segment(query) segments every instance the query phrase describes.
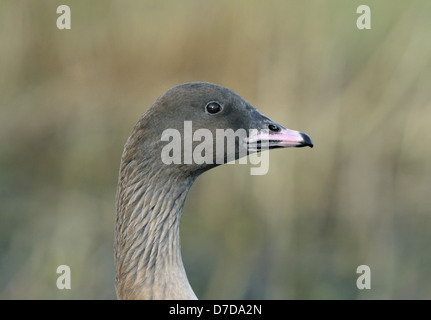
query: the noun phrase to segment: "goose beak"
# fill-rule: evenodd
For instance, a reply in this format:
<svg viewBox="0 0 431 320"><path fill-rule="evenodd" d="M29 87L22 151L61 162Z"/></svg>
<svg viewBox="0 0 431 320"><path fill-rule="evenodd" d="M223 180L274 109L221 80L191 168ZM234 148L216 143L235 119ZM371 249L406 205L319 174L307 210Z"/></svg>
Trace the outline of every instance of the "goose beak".
<svg viewBox="0 0 431 320"><path fill-rule="evenodd" d="M283 128L278 132L274 132L276 133L269 132L268 137L268 141L271 147L304 147L308 146L313 148L313 143L309 135L305 133L284 128Z"/></svg>
<svg viewBox="0 0 431 320"><path fill-rule="evenodd" d="M305 133L285 128L279 125L272 126L273 130L263 130L251 135L248 139L249 146L253 145L259 149L263 148L272 149L278 148L297 147L313 147L313 143L309 135Z"/></svg>
<svg viewBox="0 0 431 320"><path fill-rule="evenodd" d="M282 126L272 120L255 109L253 113L252 112L253 125L255 129L251 130L246 142L250 152L259 152L268 149L295 147L313 147L314 145L309 135L305 133L289 129Z"/></svg>

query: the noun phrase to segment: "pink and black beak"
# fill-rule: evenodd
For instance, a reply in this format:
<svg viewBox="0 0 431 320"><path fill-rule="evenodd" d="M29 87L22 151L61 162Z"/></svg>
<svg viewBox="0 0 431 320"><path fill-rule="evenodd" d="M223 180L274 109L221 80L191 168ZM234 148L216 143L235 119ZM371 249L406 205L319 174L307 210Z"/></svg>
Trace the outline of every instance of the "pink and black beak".
<svg viewBox="0 0 431 320"><path fill-rule="evenodd" d="M255 130L251 130L247 142L250 153L271 149L294 147L298 148L301 147L313 147L313 143L309 135L305 133L285 128L258 112L258 115L255 115L255 124L257 128Z"/></svg>

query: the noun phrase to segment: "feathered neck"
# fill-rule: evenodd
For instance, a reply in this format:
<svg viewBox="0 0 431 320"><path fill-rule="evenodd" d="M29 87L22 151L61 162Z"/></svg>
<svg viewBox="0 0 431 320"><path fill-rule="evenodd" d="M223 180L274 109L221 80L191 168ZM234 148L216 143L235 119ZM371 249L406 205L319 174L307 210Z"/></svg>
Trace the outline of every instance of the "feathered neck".
<svg viewBox="0 0 431 320"><path fill-rule="evenodd" d="M180 236L180 220L186 197L196 177L183 175L178 170L174 171L168 166L160 165L160 161L150 161L133 156L136 152L127 152L127 143L121 163L117 194L117 210L115 236L116 291L119 299L197 299L188 281L181 257Z"/></svg>

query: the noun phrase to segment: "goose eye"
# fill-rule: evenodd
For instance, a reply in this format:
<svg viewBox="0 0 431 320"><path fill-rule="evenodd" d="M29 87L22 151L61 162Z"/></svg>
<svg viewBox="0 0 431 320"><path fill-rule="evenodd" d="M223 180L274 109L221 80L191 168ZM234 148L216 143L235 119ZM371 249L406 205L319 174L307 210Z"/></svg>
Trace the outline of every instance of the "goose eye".
<svg viewBox="0 0 431 320"><path fill-rule="evenodd" d="M268 127L270 130L276 132L280 130L281 129L277 126L272 124L271 123Z"/></svg>
<svg viewBox="0 0 431 320"><path fill-rule="evenodd" d="M206 111L211 114L215 114L221 111L222 108L221 107L217 102L209 102L206 107Z"/></svg>

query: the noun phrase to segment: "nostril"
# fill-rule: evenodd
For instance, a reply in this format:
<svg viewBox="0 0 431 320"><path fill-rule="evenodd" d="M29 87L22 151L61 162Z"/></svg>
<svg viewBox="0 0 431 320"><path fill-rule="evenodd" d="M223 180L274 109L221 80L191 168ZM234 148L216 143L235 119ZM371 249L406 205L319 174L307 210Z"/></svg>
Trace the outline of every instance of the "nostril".
<svg viewBox="0 0 431 320"><path fill-rule="evenodd" d="M281 129L277 126L273 124L269 124L271 125L268 125L268 128L272 131L276 132L280 130Z"/></svg>

